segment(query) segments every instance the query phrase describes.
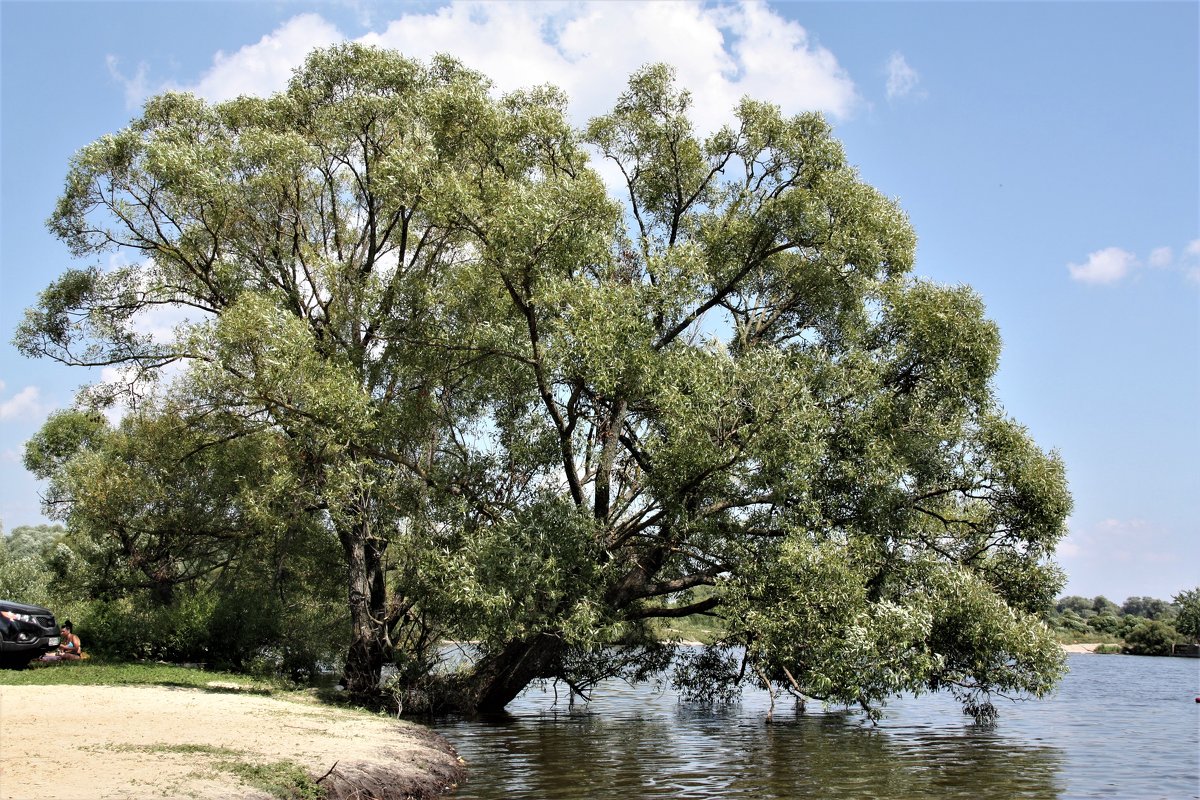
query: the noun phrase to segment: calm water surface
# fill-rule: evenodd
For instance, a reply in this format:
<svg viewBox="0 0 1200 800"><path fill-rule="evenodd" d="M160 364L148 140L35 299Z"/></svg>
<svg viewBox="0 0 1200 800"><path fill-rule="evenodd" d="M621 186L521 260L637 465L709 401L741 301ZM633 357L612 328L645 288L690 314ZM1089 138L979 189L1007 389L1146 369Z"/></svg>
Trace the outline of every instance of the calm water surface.
<svg viewBox="0 0 1200 800"><path fill-rule="evenodd" d="M736 707L706 708L680 703L674 693L614 684L597 689L591 705L568 708L564 697L534 689L511 705L509 718L490 722L449 720L435 726L456 745L470 769L470 779L454 796L457 800L699 798L1135 798L1200 798L1200 660L1072 654L1069 673L1056 694L1047 700L1016 703L996 701L1002 717L994 727L976 726L948 696L897 699L888 705L885 719L875 727L855 713L815 710L798 717L788 702L777 707L774 724L764 724L768 703L765 693L749 691Z"/></svg>

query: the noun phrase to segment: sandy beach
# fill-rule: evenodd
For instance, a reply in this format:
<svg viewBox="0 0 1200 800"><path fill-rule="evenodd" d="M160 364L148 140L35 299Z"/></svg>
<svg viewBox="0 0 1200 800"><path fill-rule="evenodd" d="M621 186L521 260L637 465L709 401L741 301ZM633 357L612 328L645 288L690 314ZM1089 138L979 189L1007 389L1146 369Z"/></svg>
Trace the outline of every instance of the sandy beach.
<svg viewBox="0 0 1200 800"><path fill-rule="evenodd" d="M425 727L383 716L374 716L302 701L278 699L219 685L204 689L130 686L0 685L0 796L3 800L129 798L268 798L272 796L245 777L261 769L302 769L312 781L319 779L331 798L370 797L391 800L437 797L463 778L464 767L447 742Z"/></svg>

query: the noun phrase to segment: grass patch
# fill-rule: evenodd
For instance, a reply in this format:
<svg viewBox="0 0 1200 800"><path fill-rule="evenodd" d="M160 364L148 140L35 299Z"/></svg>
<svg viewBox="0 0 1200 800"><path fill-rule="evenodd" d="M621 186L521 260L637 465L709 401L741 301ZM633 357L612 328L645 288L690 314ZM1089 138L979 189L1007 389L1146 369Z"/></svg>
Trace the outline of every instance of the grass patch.
<svg viewBox="0 0 1200 800"><path fill-rule="evenodd" d="M237 757L244 754L234 749L202 744L185 743L183 744L159 745L146 745L135 748L145 752L193 755L204 755L228 757Z"/></svg>
<svg viewBox="0 0 1200 800"><path fill-rule="evenodd" d="M149 745L115 744L85 745L82 749L94 752L136 752L160 754L203 755L209 756L238 757L245 755L242 751L209 745L187 743L179 744Z"/></svg>
<svg viewBox="0 0 1200 800"><path fill-rule="evenodd" d="M87 661L32 664L26 670L0 670L0 685L110 685L114 686L141 685L194 688L215 692L261 694L288 693L292 689L285 682L232 673L208 671L197 668L148 662L100 663L93 659Z"/></svg>
<svg viewBox="0 0 1200 800"><path fill-rule="evenodd" d="M253 763L238 761L221 761L214 764L214 768L233 775L245 784L283 800L321 800L327 796L324 790L300 765L293 762Z"/></svg>
<svg viewBox="0 0 1200 800"><path fill-rule="evenodd" d="M333 708L341 711L373 717L394 716L394 709L382 709L361 704L344 692L338 692L330 688L301 688L282 679L274 679L235 673L205 670L197 667L148 662L108 662L92 659L87 661L34 664L24 670L0 670L0 685L158 686L172 688L191 688L214 694L246 694L271 697Z"/></svg>
<svg viewBox="0 0 1200 800"><path fill-rule="evenodd" d="M665 618L653 619L650 624L651 629L658 638L665 640L697 641L704 644L710 644L719 639L727 633L727 627L723 621L717 618L698 614L680 618Z"/></svg>

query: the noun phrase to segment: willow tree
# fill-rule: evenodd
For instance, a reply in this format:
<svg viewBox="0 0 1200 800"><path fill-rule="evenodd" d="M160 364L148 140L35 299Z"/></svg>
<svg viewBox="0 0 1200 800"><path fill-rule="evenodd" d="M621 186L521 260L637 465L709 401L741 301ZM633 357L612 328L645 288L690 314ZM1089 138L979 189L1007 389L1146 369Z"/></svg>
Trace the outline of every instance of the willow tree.
<svg viewBox="0 0 1200 800"><path fill-rule="evenodd" d="M464 705L500 709L533 680L562 678L577 686L617 673L636 678L665 663L646 621L701 613L724 617L728 634L710 658L686 664L682 681L702 694L745 678L801 695L869 705L898 691L948 687L977 708L991 691L1042 694L1054 681L1062 657L1037 617L1062 582L1050 558L1070 506L1061 465L1003 413L992 388L1001 339L969 288L938 286L911 276L915 237L901 210L859 179L818 114L784 117L776 107L746 99L735 109L735 124L701 139L688 118L690 100L663 66L638 71L610 113L572 131L560 93L544 88L497 97L484 78L442 58L425 67L391 53L347 45L313 54L283 94L210 106L183 94L157 97L127 130L89 146L76 159L51 226L81 256L116 248L134 252L126 268L71 270L48 289L17 335L23 351L73 363L126 364L145 372L187 358L191 403L285 433L345 553L354 633L347 670L355 689L372 685L399 612L418 606L480 642L479 660L460 688ZM137 313L165 303L192 310L169 343L137 334ZM421 564L403 582L388 578L388 542ZM589 159L607 160L620 185L607 190ZM646 645L614 653L599 646L615 637Z"/></svg>

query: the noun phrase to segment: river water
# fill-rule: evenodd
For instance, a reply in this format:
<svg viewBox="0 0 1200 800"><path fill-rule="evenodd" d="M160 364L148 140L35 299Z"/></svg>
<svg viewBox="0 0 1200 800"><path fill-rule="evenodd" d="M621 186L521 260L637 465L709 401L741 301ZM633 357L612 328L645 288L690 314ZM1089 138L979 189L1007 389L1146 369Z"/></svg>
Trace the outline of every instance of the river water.
<svg viewBox="0 0 1200 800"><path fill-rule="evenodd" d="M946 798L1200 798L1200 663L1195 659L1071 654L1068 673L1056 694L1045 700L1013 703L996 701L1001 716L994 726L978 726L946 695L892 700L881 723L873 726L858 713L809 707L807 714L795 715L789 701L778 704L773 724L764 723L769 702L765 692L747 692L738 705L711 708L681 703L672 691L612 683L598 688L590 704L568 707L565 694L556 700L552 690L533 689L509 706L510 716L490 721L443 720L435 727L452 741L469 766L469 781L452 796L458 800L638 800L642 798L887 798L891 800Z"/></svg>

